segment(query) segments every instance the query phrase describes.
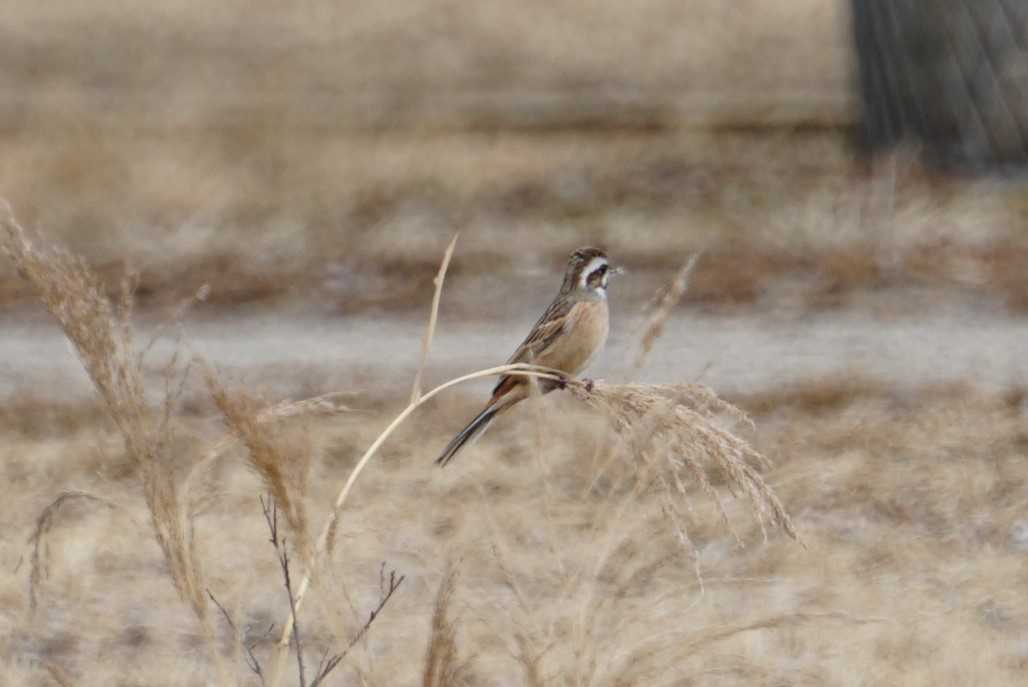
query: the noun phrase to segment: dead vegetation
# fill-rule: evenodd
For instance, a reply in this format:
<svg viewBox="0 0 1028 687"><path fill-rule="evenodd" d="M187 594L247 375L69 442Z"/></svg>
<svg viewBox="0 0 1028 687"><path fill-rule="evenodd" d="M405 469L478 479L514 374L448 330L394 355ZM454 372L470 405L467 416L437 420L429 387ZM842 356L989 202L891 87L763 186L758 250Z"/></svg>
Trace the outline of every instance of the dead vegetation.
<svg viewBox="0 0 1028 687"><path fill-rule="evenodd" d="M470 374L421 393L419 371L410 403L367 449L340 490L316 541L308 534L309 476L314 451L301 435L281 425L288 418L338 412L337 393L268 407L243 391L229 391L209 368L205 376L207 389L230 434L245 449L247 461L270 494L263 510L286 589L289 609L269 671L263 669L253 643L246 642L225 606L208 590L194 527L197 478L227 449L224 440L215 443L203 460L192 459L190 471L174 470L171 437L180 423L177 404L188 382L192 360L180 361L181 347L160 365L164 387L159 405L150 402L142 379L149 347L136 348L131 324L132 288L127 281L116 309L105 297L99 282L83 261L58 248L42 247L38 237L33 241L9 211L4 219L3 249L22 275L39 290L45 306L60 323L90 376L128 453L136 462L155 535L176 588L200 622L213 665L223 681L228 671L216 642L207 602L212 601L225 619L251 671L265 684L280 685L290 644L301 686L321 684L363 637L405 578L392 572L369 619L340 652L326 649L315 671L305 669L305 643L300 631L299 612L304 598L322 576L325 560L332 558L341 515L359 476L389 438L416 410L444 390L468 380L501 373L554 378L554 372L525 365L510 365ZM757 450L715 422L718 411L743 420L742 413L702 387L606 386L557 377L584 405L602 409L623 443L612 451L631 482L630 499L640 499L656 484L661 488L664 515L695 557L695 543L686 535L679 503L694 488L714 498L725 523L729 518L715 482L744 495L766 541L766 523L795 535L792 523L775 494L757 472L770 464ZM438 592L422 681L426 684L454 684L471 667L460 660L455 629L447 618L457 571L447 572ZM66 492L44 510L36 524L30 578L31 608L37 608L39 580L48 568L43 557L58 509L71 497L112 507L107 499L84 492ZM555 624L537 625L527 620L524 628L514 633L527 679L541 683L539 668L545 662L539 630L552 637ZM437 287L422 352L422 367L427 360L445 273L454 246L451 242L436 280ZM299 551L305 570L302 580L295 580L289 550ZM589 582L588 568L561 569L561 576ZM607 567L609 554L623 545L611 538L596 564ZM293 544L280 532L278 515L280 504ZM507 572L507 585L516 590L520 584ZM670 315L667 306L657 312L657 320ZM531 617L525 596L520 609ZM583 635L582 644L596 651ZM574 671L585 669L577 659Z"/></svg>
<svg viewBox="0 0 1028 687"><path fill-rule="evenodd" d="M498 318L495 303L504 296L495 275L501 272L529 280L544 266L557 266L575 244L603 244L633 271L632 302L641 303L680 266L681 256L705 250L702 266L692 276L686 301L719 310L760 308L779 292L791 293L799 309L815 311L847 308L868 295L931 288L942 297L977 296L1022 312L1026 297L1019 270L1026 256L1021 193L1011 187L949 184L901 169L887 193L852 160L837 134L795 132L768 137L681 131L605 136L576 131L558 137L507 132L487 137L441 132L377 138L292 131L242 142L223 141L215 131L174 140L124 139L107 130L95 134L103 143L80 148L45 135L12 140L0 182L24 218L90 261L108 296L117 296L126 269L138 273L135 301L146 310L171 307L209 283L208 308L317 306L331 313L418 312L438 266L437 246L461 229L463 258L450 273L450 311L473 317ZM12 307L35 298L31 287L5 266L0 266L0 303ZM17 170L35 169L31 185ZM113 178L80 170L112 170Z"/></svg>
<svg viewBox="0 0 1028 687"><path fill-rule="evenodd" d="M727 416L732 424L753 424L742 411L721 399L710 389L699 385L615 385L596 384L587 390L573 384L572 393L585 403L606 413L625 447L624 451L639 470L654 470L654 479L664 490L666 509L683 541L692 547L680 502L696 486L716 502L726 525L729 521L721 496L712 479L718 479L733 495L738 493L745 497L766 541L766 525L781 529L795 539L797 535L791 519L777 496L759 473L771 467L770 461L744 440L718 423L719 416Z"/></svg>
<svg viewBox="0 0 1028 687"><path fill-rule="evenodd" d="M103 0L67 6L19 5L6 74L12 82L0 184L28 220L72 249L54 250L3 216L0 303L13 309L43 297L97 389L97 402L54 403L47 392L5 400L0 412L0 475L6 483L0 546L0 683L77 685L312 684L322 679L365 685L685 685L1022 684L1025 665L1026 437L1023 379L1001 393L977 391L974 380L907 390L859 374L761 390L725 402L701 385L577 384L514 413L455 472L432 471L425 449L446 439L440 418L473 401L421 388L433 330L429 325L410 402L376 396L356 414L350 392L275 403L216 370L198 384L185 349L165 360L132 334L132 307L175 310L207 283L214 307L316 304L331 314L423 309L445 236L462 229L462 255L446 278L448 312L500 321L512 281L528 289L576 243L603 243L638 277L625 284L626 302L641 303L669 279L646 326L639 366L680 302L753 313L784 301L803 312L861 306L867 294L929 288L940 302L965 296L1021 316L1026 309L1024 193L981 185L945 185L903 170L885 181L865 178L833 130L753 131L783 116L764 96L769 75L785 76L769 97L825 106L808 88L796 98L794 77L837 95L847 67L831 31L805 31L799 42L779 40L810 16L825 27L843 3L733 7L706 1L597 6L589 23L559 3L524 11L504 37L511 13L493 2L470 14L440 7L285 5L266 14L184 0L159 8L113 8ZM694 101L666 99L685 82L740 86L741 101L702 90ZM743 128L714 134L677 128L683 118L731 119L741 113ZM639 85L639 103L583 93L582 84ZM398 99L353 95L352 68L362 82L388 83ZM702 16L703 40L681 41L679 13ZM498 81L516 86L514 99L476 92ZM385 123L418 126L384 135L353 130ZM681 268L682 257L703 249L702 269ZM257 508L256 495L270 491L279 510ZM188 94L172 107L155 91ZM805 546L769 535L776 527ZM885 309L912 307L893 296ZM268 45L284 49L270 66Z"/></svg>
<svg viewBox="0 0 1028 687"><path fill-rule="evenodd" d="M173 430L172 419L188 373L188 364L182 364L176 354L163 364L165 386L161 401L155 405L147 397L143 382L143 365L148 348L135 346L131 322L133 284L128 279L124 282L119 306L115 307L106 299L97 279L82 260L60 249L36 245L12 215L9 207L2 207L0 246L20 275L35 287L45 307L58 322L76 352L124 443L126 452L137 464L155 536L166 558L174 585L202 622L206 621L206 606L202 594L202 572L195 554L192 526L185 512L174 474L173 458L167 452Z"/></svg>
<svg viewBox="0 0 1028 687"><path fill-rule="evenodd" d="M290 528L294 545L308 562L312 554L306 503L310 467L314 449L302 431L292 431L260 420L265 405L241 391L231 392L224 388L210 370L206 378L208 389L231 434L245 448L247 460L260 477L272 498L276 516L280 507ZM272 539L276 540L277 527L273 531Z"/></svg>
<svg viewBox="0 0 1028 687"><path fill-rule="evenodd" d="M440 687L472 684L468 675L469 661L460 659L460 651L457 638L457 628L453 614L453 600L459 573L456 567L451 567L444 574L437 590L431 617L431 626L421 682L421 687Z"/></svg>
<svg viewBox="0 0 1028 687"><path fill-rule="evenodd" d="M1015 685L1021 681L1022 630L1028 611L1018 590L1024 581L1024 407L1015 396L982 394L967 387L905 392L842 385L826 413L799 388L794 403L784 390L770 406L737 399L759 421L758 445L779 463L768 478L797 519L807 550L775 540L766 545L733 500L725 503L747 547L739 550L711 500L694 499L692 537L703 567L702 592L687 548L676 545L667 528L659 489L636 495L628 474L612 471L592 485L592 468L610 458L610 445L589 428L547 423L546 473L529 458L535 442L518 434L532 413L525 412L474 448L459 475L431 470L420 446L446 441L445 432L428 423L398 437L387 460L367 471L338 535L348 555L334 558L331 573L353 594L354 613L338 630L323 615L330 599L320 589L300 613L313 668L331 637L352 638L376 603L381 560L395 561L409 577L367 635L337 669L339 683L361 678L368 684L494 684L499 676L525 683L559 684L569 678L596 685L681 683L850 685L854 672L871 672L890 683L944 684L953 674L980 684ZM176 624L191 620L174 612L182 603L166 595L137 617L140 581L166 574L143 554L138 539L147 526L145 510L132 513L142 526L125 538L126 518L96 507L83 504L57 515L36 617L37 636L27 645L0 642L8 676L29 683L41 673L19 657L43 655L68 684L107 684L124 675L155 685L191 683L182 661L207 662L195 653L184 659ZM288 606L255 495L263 486L240 456L216 472L223 496L197 523L213 590L264 667ZM4 455L6 466L17 458L26 472L4 511L12 530L26 532L3 556L30 555L25 540L47 498L77 485L122 504L133 498L127 486L97 481L74 460L89 440L73 434L61 438L56 456L41 442L22 443ZM342 414L312 430L338 446L362 450L389 418ZM10 608L27 610L27 567L0 578L0 596ZM76 541L96 530L111 543L100 560L75 552ZM226 657L234 639L212 607ZM101 649L121 659L116 672L94 658ZM333 496L314 479L309 499L323 503ZM241 656L232 665L241 684L253 676ZM425 682L432 665L436 676L460 670L454 682ZM457 561L458 576L449 588L447 560ZM447 589L444 616L435 616L441 589ZM339 448L343 468L353 466L353 454ZM548 495L538 486L545 473L552 485ZM410 523L402 536L393 536L399 522ZM254 571L240 579L241 559ZM968 650L988 660L968 660Z"/></svg>
<svg viewBox="0 0 1028 687"><path fill-rule="evenodd" d="M736 9L708 0L656 1L634 11L606 2L585 25L565 2L540 7L529 31L521 14L497 4L472 17L419 1L408 7L410 23L377 7L265 8L260 17L185 0L159 11L108 7L110 0L89 0L64 13L19 4L11 21L32 29L9 36L12 52L4 73L17 97L0 110L5 156L0 185L24 218L89 260L109 295L116 294L126 268L139 274L134 298L146 309L172 305L210 283L212 306L285 306L315 302L336 313L414 310L436 271L434 245L457 229L464 229L464 261L451 275L455 306L469 314L495 317L495 272L531 273L541 261L558 261L574 244L603 243L640 274L660 274L639 291L645 298L678 267L679 256L706 248L704 267L691 280L689 300L713 308L760 308L770 292L793 288L807 310L844 308L870 292L925 287L960 295L970 291L1024 313L1028 297L1020 271L1026 256L1023 194L1014 189L946 183L899 164L882 184L854 160L834 117L777 120L790 108L768 107L768 95L820 107L849 102L852 59L846 1L751 4ZM0 267L0 305L22 305L36 296L12 271ZM499 40L495 26L512 22L526 29L523 41ZM113 12L119 19L99 38L82 28ZM724 111L749 109L750 118L717 130ZM686 42L677 38L685 16L706 28ZM260 40L305 48L280 51L269 65ZM599 35L627 48L623 54L594 51ZM172 108L154 93L180 88L184 102ZM432 17L447 27L410 34L419 19ZM149 58L141 63L128 56L143 45ZM628 26L653 38L640 45ZM649 122L632 122L632 112L649 113ZM783 58L768 62L759 46Z"/></svg>
<svg viewBox="0 0 1028 687"><path fill-rule="evenodd" d="M4 246L73 338L111 418L107 425L91 409L64 408L52 420L6 416L16 442L5 470L24 496L12 496L12 528L26 531L25 566L0 589L2 597L25 609L25 643L0 645L0 653L27 680L40 669L63 684L104 684L133 674L155 684L180 684L180 677L155 673L154 664L182 662L178 645L155 629L189 626L169 596L138 618L139 579L191 574L194 581L176 583L194 620L198 615L187 584L202 585L201 630L190 640L208 656L188 659L197 676L282 685L288 660L302 685L344 673L369 684L461 685L513 674L524 684L617 685L717 681L738 685L796 679L813 684L844 684L854 665L871 666L886 680L937 682L957 670L952 660L922 664L935 646L952 647L955 658L970 644L996 659L989 668L959 668L970 681L1015 684L1023 603L1000 590L1018 586L1022 570L1024 405L1017 390L992 398L961 384L899 393L882 382L855 377L771 390L734 399L762 422L758 432L744 413L701 385L648 385L565 382L570 399L549 398L562 412L517 414L474 452L460 474L432 471L423 459L425 442L443 438L427 404L463 379L423 392L416 383L409 406L395 418L347 413L348 393L271 404L208 373L206 388L227 432L185 460L188 472L148 468L150 456L182 451L183 444L157 440L198 419L174 406L181 384L166 383L155 406L143 385L143 359L131 336L127 296L121 309L110 307L82 261L26 243L26 232L8 218ZM99 478L93 461L73 460L98 432L118 435L144 489L145 516L138 518L129 481ZM274 510L266 511L277 559L270 568L252 498L267 489L281 502L289 542ZM768 527L797 532L782 503L799 510L804 549L768 539ZM153 567L137 543L146 516L166 563ZM670 287L644 330L658 333L682 288ZM103 670L90 657L113 646L127 652L116 669ZM965 558L988 561L990 574L968 581ZM944 629L923 614L924 607L952 616ZM384 572L382 560L401 560L406 578ZM75 432L45 430L83 413ZM187 538L174 540L170 517L182 517ZM831 638L845 631L850 649L843 657ZM972 585L955 600L942 591L952 584ZM309 535L311 518L326 518L319 538ZM185 360L156 367L183 374ZM422 601L406 592L413 584L428 592ZM767 455L774 455L779 467L767 477ZM429 359L430 325L421 358ZM171 484L145 487L147 478ZM242 560L253 575L240 577ZM550 374L528 368L507 372Z"/></svg>

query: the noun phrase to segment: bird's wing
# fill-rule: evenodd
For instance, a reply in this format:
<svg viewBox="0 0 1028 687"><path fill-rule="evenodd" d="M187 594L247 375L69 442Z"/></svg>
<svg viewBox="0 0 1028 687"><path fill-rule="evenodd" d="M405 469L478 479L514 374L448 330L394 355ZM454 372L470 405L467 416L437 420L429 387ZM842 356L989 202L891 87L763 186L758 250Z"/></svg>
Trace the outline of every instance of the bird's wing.
<svg viewBox="0 0 1028 687"><path fill-rule="evenodd" d="M573 323L576 303L560 297L550 305L533 327L526 339L520 344L508 360L506 364L525 363L532 363L539 358L548 347ZM505 376L500 379L494 388L493 393L495 399L502 387L509 387L515 379Z"/></svg>

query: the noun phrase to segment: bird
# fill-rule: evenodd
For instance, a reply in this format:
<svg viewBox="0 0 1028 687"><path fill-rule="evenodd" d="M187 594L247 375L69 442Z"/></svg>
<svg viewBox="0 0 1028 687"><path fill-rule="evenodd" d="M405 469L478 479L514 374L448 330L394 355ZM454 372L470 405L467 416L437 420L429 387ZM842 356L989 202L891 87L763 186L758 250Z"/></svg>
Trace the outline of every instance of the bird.
<svg viewBox="0 0 1028 687"><path fill-rule="evenodd" d="M623 272L621 268L611 266L604 250L583 246L570 255L558 294L508 360L506 364L525 363L556 369L572 377L584 370L605 345L609 331L609 314L607 292L609 276ZM504 375L499 379L485 408L451 440L436 461L437 465L444 466L469 442L482 434L500 414L529 396L531 379L522 375ZM538 379L539 391L545 394L562 385L556 380Z"/></svg>

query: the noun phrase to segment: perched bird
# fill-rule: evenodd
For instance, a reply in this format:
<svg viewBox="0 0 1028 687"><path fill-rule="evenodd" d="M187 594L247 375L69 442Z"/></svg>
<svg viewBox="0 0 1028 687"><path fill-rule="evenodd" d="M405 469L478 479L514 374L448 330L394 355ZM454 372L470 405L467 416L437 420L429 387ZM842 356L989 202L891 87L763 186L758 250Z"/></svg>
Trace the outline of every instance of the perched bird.
<svg viewBox="0 0 1028 687"><path fill-rule="evenodd" d="M609 330L609 315L607 297L608 277L622 271L610 266L603 250L588 247L579 249L571 254L559 293L509 359L507 364L526 363L556 369L573 376L584 369L605 344ZM500 378L486 407L460 432L451 440L435 463L442 465L448 463L463 446L486 430L497 415L529 396L531 381L527 376L508 375ZM559 382L539 379L539 390L546 394L559 386Z"/></svg>

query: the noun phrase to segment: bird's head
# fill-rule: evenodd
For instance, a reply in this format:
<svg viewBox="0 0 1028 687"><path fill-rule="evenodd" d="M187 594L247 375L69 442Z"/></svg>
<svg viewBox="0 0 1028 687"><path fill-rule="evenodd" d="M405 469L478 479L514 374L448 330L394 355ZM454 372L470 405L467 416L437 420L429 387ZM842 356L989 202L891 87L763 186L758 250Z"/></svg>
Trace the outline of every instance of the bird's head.
<svg viewBox="0 0 1028 687"><path fill-rule="evenodd" d="M613 274L619 274L624 270L610 265L606 253L602 250L586 246L575 251L570 255L562 290L568 291L577 290L593 295L605 298L609 277Z"/></svg>

